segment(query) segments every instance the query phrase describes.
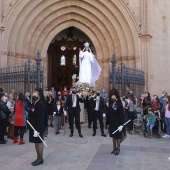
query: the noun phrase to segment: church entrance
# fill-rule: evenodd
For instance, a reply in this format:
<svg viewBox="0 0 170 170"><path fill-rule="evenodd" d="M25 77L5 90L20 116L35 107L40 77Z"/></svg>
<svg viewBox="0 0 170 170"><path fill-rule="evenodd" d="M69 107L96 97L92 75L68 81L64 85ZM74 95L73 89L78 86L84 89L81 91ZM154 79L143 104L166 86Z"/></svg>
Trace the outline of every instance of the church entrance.
<svg viewBox="0 0 170 170"><path fill-rule="evenodd" d="M94 49L91 41L83 32L78 29L74 27L68 27L70 28L64 30L57 35L52 41L48 49L48 88L54 87L57 90L63 90L64 86L67 86L68 90L72 85L72 75L75 74L78 76L79 72L79 48L83 49L84 48L84 44L86 41L90 43L91 44L91 48Z"/></svg>

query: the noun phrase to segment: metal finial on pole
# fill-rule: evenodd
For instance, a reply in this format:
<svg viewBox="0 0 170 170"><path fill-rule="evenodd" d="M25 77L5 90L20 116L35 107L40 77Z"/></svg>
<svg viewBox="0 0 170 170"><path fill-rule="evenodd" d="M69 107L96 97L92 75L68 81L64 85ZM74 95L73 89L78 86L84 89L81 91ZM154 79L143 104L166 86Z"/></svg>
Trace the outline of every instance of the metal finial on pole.
<svg viewBox="0 0 170 170"><path fill-rule="evenodd" d="M38 49L36 61L37 67L37 88L40 88L40 83L41 79L40 81L41 74L40 76L41 72L41 63L40 52Z"/></svg>
<svg viewBox="0 0 170 170"><path fill-rule="evenodd" d="M116 56L113 52L112 58L114 59L110 62L112 62L112 88L116 88L116 61L117 63L116 58Z"/></svg>
<svg viewBox="0 0 170 170"><path fill-rule="evenodd" d="M37 59L40 59L40 51L38 49L37 55Z"/></svg>

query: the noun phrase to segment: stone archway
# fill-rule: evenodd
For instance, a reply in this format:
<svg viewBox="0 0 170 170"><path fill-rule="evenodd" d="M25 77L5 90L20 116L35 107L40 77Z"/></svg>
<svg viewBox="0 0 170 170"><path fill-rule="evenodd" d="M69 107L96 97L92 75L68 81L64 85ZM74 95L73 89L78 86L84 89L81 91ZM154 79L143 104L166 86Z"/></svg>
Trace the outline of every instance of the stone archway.
<svg viewBox="0 0 170 170"><path fill-rule="evenodd" d="M141 60L140 47L138 33L139 33L139 29L130 11L124 2L120 0L112 1L99 1L67 0L56 0L40 1L18 0L7 17L4 20L2 24L4 25L5 29L2 36L2 44L1 63L11 65L16 62L20 62L29 57L33 59L38 49L41 51L41 56L43 60L46 72L47 72L47 50L50 43L55 36L64 29L65 29L71 26L75 26L84 32L91 38L96 50L96 55L100 65L101 65L103 71L99 81L98 82L99 88L106 88L108 84L108 68L110 64L112 53L115 53L119 60L121 57L131 59L125 62L132 67L136 67L141 68ZM47 73L44 77L47 83Z"/></svg>

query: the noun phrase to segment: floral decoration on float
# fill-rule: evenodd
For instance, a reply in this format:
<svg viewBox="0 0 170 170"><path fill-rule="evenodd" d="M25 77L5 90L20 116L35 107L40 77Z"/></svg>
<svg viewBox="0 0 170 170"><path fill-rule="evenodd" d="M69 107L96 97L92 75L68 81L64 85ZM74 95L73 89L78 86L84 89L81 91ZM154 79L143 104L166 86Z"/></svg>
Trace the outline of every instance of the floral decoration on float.
<svg viewBox="0 0 170 170"><path fill-rule="evenodd" d="M93 84L85 83L81 83L77 82L75 85L76 88L78 93L80 93L84 96L93 95L94 94L96 90L96 86Z"/></svg>

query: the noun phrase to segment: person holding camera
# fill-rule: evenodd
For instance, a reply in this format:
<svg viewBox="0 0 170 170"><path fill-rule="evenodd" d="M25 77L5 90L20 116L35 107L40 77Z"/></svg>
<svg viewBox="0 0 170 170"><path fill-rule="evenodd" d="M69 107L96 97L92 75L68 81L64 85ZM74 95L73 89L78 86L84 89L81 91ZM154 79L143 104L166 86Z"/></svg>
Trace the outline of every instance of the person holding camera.
<svg viewBox="0 0 170 170"><path fill-rule="evenodd" d="M80 110L81 112L79 102L83 103L83 98L82 100L81 94L78 94L76 89L74 86L72 89L72 94L67 96L66 105L66 107L65 108L69 116L69 120L70 128L71 132L69 137L72 137L74 132L73 124L74 122L74 117L75 119L76 127L78 131L79 135L79 137L81 137L82 139L83 136L81 132L80 117Z"/></svg>
<svg viewBox="0 0 170 170"><path fill-rule="evenodd" d="M96 94L91 97L90 101L92 104L92 112L93 128L93 135L91 136L96 136L97 123L97 119L99 120L101 132L101 136L105 137L108 135L105 135L104 130L103 117L107 116L106 115L104 99L100 96L100 92L98 91Z"/></svg>

